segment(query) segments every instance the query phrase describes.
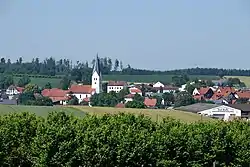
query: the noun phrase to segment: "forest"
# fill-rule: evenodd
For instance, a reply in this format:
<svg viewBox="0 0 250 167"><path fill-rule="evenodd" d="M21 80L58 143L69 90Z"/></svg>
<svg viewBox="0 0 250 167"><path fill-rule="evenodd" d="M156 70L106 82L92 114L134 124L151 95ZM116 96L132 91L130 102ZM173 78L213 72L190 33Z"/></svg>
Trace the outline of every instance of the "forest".
<svg viewBox="0 0 250 167"><path fill-rule="evenodd" d="M174 167L198 167L211 166L215 163L216 167L233 166L250 166L250 146L250 122L240 121L224 122L222 121L198 122L190 124L167 118L162 122L154 122L144 116L137 116L129 114L107 115L100 117L87 115L81 118L68 115L63 112L50 113L46 119L24 112L23 113L0 116L0 166L46 166L50 167L55 166L130 166L139 167L143 166Z"/></svg>
<svg viewBox="0 0 250 167"><path fill-rule="evenodd" d="M5 60L5 58L0 58L0 73L15 74L19 74L42 75L52 76L61 75L71 75L72 73L76 73L80 70L85 72L83 76L89 75L91 72L93 66L94 60L90 62L87 61L83 62L78 61L75 63L68 59L62 59L56 60L51 57L45 59L41 61L39 58L35 58L30 61L23 61L22 57L21 57L15 61L11 61L10 59ZM100 59L100 64L103 75L115 74L124 75L184 75L182 74L189 75L206 75L221 76L219 77L226 76L250 76L250 70L238 69L231 69L209 68L199 68L199 67L187 69L180 69L164 71L147 70L143 69L137 69L136 67L132 67L128 64L124 66L121 60L115 59L114 62L111 58L105 57Z"/></svg>

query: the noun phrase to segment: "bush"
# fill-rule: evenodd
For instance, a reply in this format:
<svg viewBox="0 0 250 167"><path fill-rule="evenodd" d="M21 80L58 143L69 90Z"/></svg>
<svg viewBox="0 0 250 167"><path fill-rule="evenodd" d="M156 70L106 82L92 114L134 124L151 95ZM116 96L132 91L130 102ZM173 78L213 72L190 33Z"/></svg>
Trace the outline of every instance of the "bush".
<svg viewBox="0 0 250 167"><path fill-rule="evenodd" d="M207 123L199 122L191 124L187 124L171 119L167 119L160 123L153 122L144 116L136 116L129 114L109 115L105 115L101 117L86 115L82 120L59 111L59 113L51 113L45 120L30 114L24 113L5 116L0 116L0 166L104 166L185 166L189 167L196 166L212 166L213 162L217 162L218 166L248 166L250 163L250 142L249 138L250 134L250 123L242 121L224 122L217 121Z"/></svg>

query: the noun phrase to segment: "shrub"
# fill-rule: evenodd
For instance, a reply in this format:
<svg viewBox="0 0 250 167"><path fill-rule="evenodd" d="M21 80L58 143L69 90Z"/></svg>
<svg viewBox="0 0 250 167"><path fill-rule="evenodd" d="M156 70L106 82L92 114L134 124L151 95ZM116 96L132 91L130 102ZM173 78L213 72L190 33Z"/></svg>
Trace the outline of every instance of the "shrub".
<svg viewBox="0 0 250 167"><path fill-rule="evenodd" d="M240 121L224 122L220 121L210 122L199 122L191 124L182 123L169 118L160 123L153 122L149 119L143 116L136 116L129 114L107 115L100 117L87 115L81 119L60 112L58 113L51 113L45 120L27 113L15 114L4 116L0 116L0 166L139 166L185 166L189 167L196 166L211 166L216 161L218 166L248 166L250 163L250 123L245 121Z"/></svg>

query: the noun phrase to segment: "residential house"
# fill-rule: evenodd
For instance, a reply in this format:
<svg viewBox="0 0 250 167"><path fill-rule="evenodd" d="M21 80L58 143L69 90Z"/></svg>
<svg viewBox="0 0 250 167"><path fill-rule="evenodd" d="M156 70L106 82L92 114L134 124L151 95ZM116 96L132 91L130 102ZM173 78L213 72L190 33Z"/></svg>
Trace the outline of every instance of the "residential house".
<svg viewBox="0 0 250 167"><path fill-rule="evenodd" d="M129 88L130 95L131 94L135 94L133 95L138 94L142 96L142 92L139 88L133 87L131 88Z"/></svg>
<svg viewBox="0 0 250 167"><path fill-rule="evenodd" d="M232 107L233 108L241 110L241 118L243 118L250 119L250 104L229 104L228 106Z"/></svg>
<svg viewBox="0 0 250 167"><path fill-rule="evenodd" d="M187 106L183 106L175 109L179 110L196 113L205 116L216 118L218 119L229 120L233 117L241 117L241 110L226 105L222 105L205 103L198 103L190 105Z"/></svg>
<svg viewBox="0 0 250 167"><path fill-rule="evenodd" d="M83 101L89 102L90 101L90 97L94 94L96 93L95 89L92 88L91 85L80 85L75 84L71 85L71 86L68 91L68 95L71 94L75 96L79 99L79 103Z"/></svg>
<svg viewBox="0 0 250 167"><path fill-rule="evenodd" d="M198 90L199 89L195 88L192 94L195 99L202 100L209 99L214 95L214 91L209 87L205 87L204 89L203 87Z"/></svg>
<svg viewBox="0 0 250 167"><path fill-rule="evenodd" d="M147 96L144 100L144 105L149 108L155 108L157 103L157 99L153 98L149 98Z"/></svg>
<svg viewBox="0 0 250 167"><path fill-rule="evenodd" d="M12 85L10 86L6 89L6 94L10 96L19 94L23 92L24 88L23 87L19 87Z"/></svg>
<svg viewBox="0 0 250 167"><path fill-rule="evenodd" d="M129 94L124 97L125 103L130 102L128 101L133 101L133 99L135 95L136 94Z"/></svg>
<svg viewBox="0 0 250 167"><path fill-rule="evenodd" d="M127 83L128 82L122 81L109 81L107 87L107 93L111 92L112 91L116 92L117 93L128 86Z"/></svg>
<svg viewBox="0 0 250 167"><path fill-rule="evenodd" d="M154 84L153 85L154 88L162 87L166 86L164 84L158 81L159 82L157 82Z"/></svg>
<svg viewBox="0 0 250 167"><path fill-rule="evenodd" d="M64 105L66 105L69 99L69 96L67 96L68 91L66 91L61 89L55 88L51 88L53 89L44 89L41 93L43 96L48 97L52 100L53 104Z"/></svg>

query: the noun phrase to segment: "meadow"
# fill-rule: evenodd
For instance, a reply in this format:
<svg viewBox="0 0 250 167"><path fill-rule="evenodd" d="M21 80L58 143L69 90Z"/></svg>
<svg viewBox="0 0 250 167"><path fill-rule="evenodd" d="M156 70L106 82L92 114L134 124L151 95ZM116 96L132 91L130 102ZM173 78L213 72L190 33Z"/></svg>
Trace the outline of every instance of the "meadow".
<svg viewBox="0 0 250 167"><path fill-rule="evenodd" d="M52 87L58 87L60 83L61 79L59 78L40 78L30 77L30 79L32 84L36 84L41 87L43 87L49 82L51 83ZM18 83L18 81L19 81L21 77L16 77L15 75L14 79L14 83Z"/></svg>
<svg viewBox="0 0 250 167"><path fill-rule="evenodd" d="M250 87L250 77L248 76L224 76L227 78L239 78L241 81L245 83L248 88Z"/></svg>
<svg viewBox="0 0 250 167"><path fill-rule="evenodd" d="M13 105L5 105L1 104L0 107L0 115L10 114L12 113L16 113L27 112L36 114L38 116L47 117L48 113L53 112L60 112L60 111L64 112L68 114L72 114L78 117L81 117L85 115L85 113L75 108L69 107L53 106L31 106Z"/></svg>
<svg viewBox="0 0 250 167"><path fill-rule="evenodd" d="M101 116L105 114L112 114L125 113L129 113L137 115L141 115L142 114L150 118L154 121L161 121L165 118L168 117L179 120L183 122L192 123L190 122L203 121L209 121L213 120L213 119L206 117L201 117L200 115L188 112L179 111L175 110L153 109L140 109L124 108L120 108L102 107L98 107L78 106L72 106L70 107L78 109L80 110L91 115L94 115Z"/></svg>
<svg viewBox="0 0 250 167"><path fill-rule="evenodd" d="M171 83L172 81L172 77L175 75L104 75L103 78L104 81L114 80L119 81L137 82L147 82L145 83L155 82L159 81L165 83ZM203 80L215 80L220 78L216 76L200 75L189 75L190 80L191 79L195 79L197 78Z"/></svg>

